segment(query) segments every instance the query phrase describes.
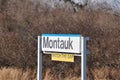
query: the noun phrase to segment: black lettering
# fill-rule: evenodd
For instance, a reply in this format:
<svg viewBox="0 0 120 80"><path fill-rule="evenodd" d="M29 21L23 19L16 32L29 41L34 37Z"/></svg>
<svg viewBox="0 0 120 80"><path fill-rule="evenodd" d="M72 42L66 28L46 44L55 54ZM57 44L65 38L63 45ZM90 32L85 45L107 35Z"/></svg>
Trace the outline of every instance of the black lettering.
<svg viewBox="0 0 120 80"><path fill-rule="evenodd" d="M43 48L49 48L49 44L48 46L49 42L47 41L49 41L49 37L47 37L47 40L44 36L43 38Z"/></svg>
<svg viewBox="0 0 120 80"><path fill-rule="evenodd" d="M64 48L67 49L68 49L69 45L68 46L68 41L65 41L64 44Z"/></svg>
<svg viewBox="0 0 120 80"><path fill-rule="evenodd" d="M70 37L69 39L69 50L70 48L73 49L72 43L74 42L70 40Z"/></svg>
<svg viewBox="0 0 120 80"><path fill-rule="evenodd" d="M60 41L58 37L58 50L60 48L59 43L59 42Z"/></svg>
<svg viewBox="0 0 120 80"><path fill-rule="evenodd" d="M57 45L57 40L54 40L53 43L53 48L57 48L58 44Z"/></svg>
<svg viewBox="0 0 120 80"><path fill-rule="evenodd" d="M43 37L43 48L48 48L61 49L73 49L73 44L72 46L73 42L70 38L70 36L68 40L61 40L58 38L55 40L49 39L49 37Z"/></svg>
<svg viewBox="0 0 120 80"><path fill-rule="evenodd" d="M64 41L62 40L59 42L61 43L60 46L61 49L64 49Z"/></svg>
<svg viewBox="0 0 120 80"><path fill-rule="evenodd" d="M53 43L51 39L49 42L49 47L52 48L53 47Z"/></svg>

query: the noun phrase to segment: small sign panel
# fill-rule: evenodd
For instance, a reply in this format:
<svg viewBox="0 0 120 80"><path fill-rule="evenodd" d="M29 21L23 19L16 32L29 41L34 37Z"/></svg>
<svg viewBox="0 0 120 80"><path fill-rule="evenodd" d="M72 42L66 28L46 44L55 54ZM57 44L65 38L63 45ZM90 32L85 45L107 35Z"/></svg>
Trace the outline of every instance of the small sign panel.
<svg viewBox="0 0 120 80"><path fill-rule="evenodd" d="M42 34L42 51L55 52L59 52L74 53L81 53L81 35L79 34Z"/></svg>
<svg viewBox="0 0 120 80"><path fill-rule="evenodd" d="M51 57L53 61L59 61L70 62L74 62L74 54L67 54L57 53L53 53L51 54L52 56Z"/></svg>

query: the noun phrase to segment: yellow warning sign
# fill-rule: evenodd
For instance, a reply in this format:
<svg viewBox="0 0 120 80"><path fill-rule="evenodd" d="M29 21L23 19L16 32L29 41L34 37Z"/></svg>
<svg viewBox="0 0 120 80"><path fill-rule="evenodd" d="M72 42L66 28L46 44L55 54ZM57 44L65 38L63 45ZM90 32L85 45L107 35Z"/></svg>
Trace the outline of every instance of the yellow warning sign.
<svg viewBox="0 0 120 80"><path fill-rule="evenodd" d="M53 61L61 61L70 62L74 62L74 54L68 54L56 53L52 53L51 55L53 56L51 56Z"/></svg>

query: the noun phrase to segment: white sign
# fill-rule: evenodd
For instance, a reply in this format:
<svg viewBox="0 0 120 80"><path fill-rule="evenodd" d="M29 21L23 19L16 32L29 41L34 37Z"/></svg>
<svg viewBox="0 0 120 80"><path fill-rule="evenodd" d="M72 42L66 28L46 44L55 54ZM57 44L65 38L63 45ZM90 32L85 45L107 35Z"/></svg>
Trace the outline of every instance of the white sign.
<svg viewBox="0 0 120 80"><path fill-rule="evenodd" d="M60 60L65 61L69 61L73 62L74 60L74 55L76 54L66 54L68 53L82 53L80 54L81 58L81 80L86 80L86 43L88 39L87 37L84 37L79 34L42 34L42 38L41 36L38 36L38 72L37 77L38 75L38 80L42 80L42 51L44 51L48 53L51 52L49 53L53 52L52 55L52 59L55 60L60 61L58 60L62 61ZM64 52L65 54L63 54ZM61 53L58 53L59 52Z"/></svg>
<svg viewBox="0 0 120 80"><path fill-rule="evenodd" d="M75 53L81 53L81 35L79 34L42 34L42 51L55 52L60 52Z"/></svg>

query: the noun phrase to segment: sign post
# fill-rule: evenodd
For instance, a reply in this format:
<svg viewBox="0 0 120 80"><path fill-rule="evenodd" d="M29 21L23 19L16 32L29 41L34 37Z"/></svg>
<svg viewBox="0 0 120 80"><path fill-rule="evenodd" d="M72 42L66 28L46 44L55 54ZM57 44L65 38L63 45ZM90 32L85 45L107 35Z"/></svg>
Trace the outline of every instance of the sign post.
<svg viewBox="0 0 120 80"><path fill-rule="evenodd" d="M41 36L38 36L38 56L37 54L38 58L37 56L38 60L38 65L37 63L38 67L37 66L38 69L37 72L38 70L37 74L38 72L37 77L38 80L42 80L42 56L41 43Z"/></svg>
<svg viewBox="0 0 120 80"><path fill-rule="evenodd" d="M62 57L66 56L67 59L67 57L69 54L67 56L67 53L69 53L75 56L78 55L76 56L81 56L81 80L86 80L86 53L87 55L86 50L86 43L88 38L84 37L79 34L42 34L42 36L38 36L38 80L42 80L42 50L43 52L47 52L51 54L52 54L53 60L61 60L56 58L58 57L56 56L60 55L59 56L62 60L63 62L63 60L68 61L66 60L65 59L65 58ZM73 57L69 60L72 62L73 62ZM65 56L64 54L62 53L65 53ZM54 52L54 56L53 54ZM55 54L56 52L57 54Z"/></svg>
<svg viewBox="0 0 120 80"><path fill-rule="evenodd" d="M81 51L82 49L81 60L81 80L86 80L86 38L82 37L82 46Z"/></svg>

